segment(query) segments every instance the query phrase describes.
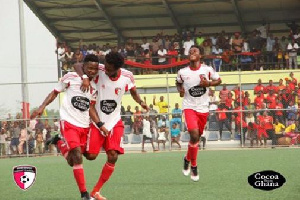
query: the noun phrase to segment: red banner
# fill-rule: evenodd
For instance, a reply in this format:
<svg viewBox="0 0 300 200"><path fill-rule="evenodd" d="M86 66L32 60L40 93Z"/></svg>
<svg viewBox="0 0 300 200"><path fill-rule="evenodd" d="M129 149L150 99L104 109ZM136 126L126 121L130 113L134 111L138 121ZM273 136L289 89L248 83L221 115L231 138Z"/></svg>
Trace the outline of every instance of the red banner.
<svg viewBox="0 0 300 200"><path fill-rule="evenodd" d="M190 61L189 60L185 60L177 62L170 64L160 65L144 64L131 61L127 60L125 60L125 64L128 65L135 67L144 68L157 69L161 69L170 68L183 65L187 65Z"/></svg>

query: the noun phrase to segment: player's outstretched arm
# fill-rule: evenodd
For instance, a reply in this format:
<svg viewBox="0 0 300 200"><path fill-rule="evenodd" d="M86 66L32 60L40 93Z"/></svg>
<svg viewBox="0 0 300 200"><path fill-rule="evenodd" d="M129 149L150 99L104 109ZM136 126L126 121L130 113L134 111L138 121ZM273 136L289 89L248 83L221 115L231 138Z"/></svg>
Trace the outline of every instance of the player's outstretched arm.
<svg viewBox="0 0 300 200"><path fill-rule="evenodd" d="M88 77L83 77L84 74L83 69L83 63L75 63L77 64L73 64L75 65L73 66L76 73L81 77L82 77L83 82L82 83L81 87L79 88L84 92L88 92L90 87L90 81Z"/></svg>
<svg viewBox="0 0 300 200"><path fill-rule="evenodd" d="M59 92L58 92L54 90L45 98L45 99L43 103L41 104L37 110L34 110L30 117L30 119L32 119L36 118L36 117L41 115L43 112L43 111L47 105L48 105L52 102L54 101L57 96Z"/></svg>
<svg viewBox="0 0 300 200"><path fill-rule="evenodd" d="M91 119L92 119L101 131L107 136L109 133L109 132L105 127L103 122L101 122L98 114L96 109L95 108L95 103L91 103L93 104L90 104L89 114Z"/></svg>
<svg viewBox="0 0 300 200"><path fill-rule="evenodd" d="M137 92L136 88L135 87L130 89L130 93L133 99L140 105L141 105L142 108L147 110L148 113L149 109L145 102L141 100L143 99L140 98L140 96Z"/></svg>

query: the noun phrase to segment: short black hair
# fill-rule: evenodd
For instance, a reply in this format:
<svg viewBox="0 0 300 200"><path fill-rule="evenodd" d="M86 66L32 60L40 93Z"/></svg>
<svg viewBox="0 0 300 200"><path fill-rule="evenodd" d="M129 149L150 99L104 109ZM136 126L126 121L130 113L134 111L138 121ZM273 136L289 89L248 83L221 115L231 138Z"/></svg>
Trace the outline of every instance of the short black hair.
<svg viewBox="0 0 300 200"><path fill-rule="evenodd" d="M84 59L84 63L91 62L95 62L99 63L99 59L96 55L92 54L88 54L90 55L86 55Z"/></svg>
<svg viewBox="0 0 300 200"><path fill-rule="evenodd" d="M105 56L105 59L108 64L112 64L116 70L120 68L124 65L124 58L120 53L116 52L111 52Z"/></svg>

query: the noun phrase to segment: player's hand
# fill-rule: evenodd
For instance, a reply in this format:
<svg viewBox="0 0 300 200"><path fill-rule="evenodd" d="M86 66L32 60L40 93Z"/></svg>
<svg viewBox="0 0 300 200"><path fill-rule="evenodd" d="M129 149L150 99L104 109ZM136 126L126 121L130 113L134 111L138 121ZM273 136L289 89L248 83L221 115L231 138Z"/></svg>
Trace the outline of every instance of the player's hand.
<svg viewBox="0 0 300 200"><path fill-rule="evenodd" d="M88 92L90 87L90 82L89 78L84 78L82 82L82 84L80 88L83 92Z"/></svg>
<svg viewBox="0 0 300 200"><path fill-rule="evenodd" d="M42 114L44 109L43 108L39 108L36 110L34 110L30 116L30 119L33 119L37 117L38 115L40 117Z"/></svg>
<svg viewBox="0 0 300 200"><path fill-rule="evenodd" d="M201 87L209 87L209 82L205 77L201 79L200 84Z"/></svg>
<svg viewBox="0 0 300 200"><path fill-rule="evenodd" d="M101 130L105 136L108 136L109 135L109 131L103 126L100 128L100 132Z"/></svg>
<svg viewBox="0 0 300 200"><path fill-rule="evenodd" d="M147 110L148 113L149 109L149 108L146 103L142 101L141 104L140 104L143 109Z"/></svg>
<svg viewBox="0 0 300 200"><path fill-rule="evenodd" d="M185 91L183 87L180 87L180 89L178 91L180 95L180 97L184 97Z"/></svg>

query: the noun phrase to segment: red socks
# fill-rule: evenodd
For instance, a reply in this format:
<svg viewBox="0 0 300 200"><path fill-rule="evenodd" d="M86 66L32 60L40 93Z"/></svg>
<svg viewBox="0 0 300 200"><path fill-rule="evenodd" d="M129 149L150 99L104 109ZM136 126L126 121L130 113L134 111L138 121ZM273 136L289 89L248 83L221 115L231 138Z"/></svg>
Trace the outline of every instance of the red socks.
<svg viewBox="0 0 300 200"><path fill-rule="evenodd" d="M108 180L114 171L114 168L115 164L113 164L106 162L106 163L103 167L101 174L98 181L95 186L92 192L93 195L95 192L99 192L102 187L107 180Z"/></svg>
<svg viewBox="0 0 300 200"><path fill-rule="evenodd" d="M65 144L62 140L60 140L57 142L57 146L60 150L63 156L66 158L68 154L69 149L67 145L66 146L66 142Z"/></svg>
<svg viewBox="0 0 300 200"><path fill-rule="evenodd" d="M78 187L80 191L81 192L85 192L87 191L85 181L83 166L84 165L80 164L78 165L74 165L73 167L73 171L74 177L77 183Z"/></svg>
<svg viewBox="0 0 300 200"><path fill-rule="evenodd" d="M193 167L197 166L197 156L199 147L198 146L199 143L197 142L198 143L194 144L189 143L188 148L188 150L185 158L186 158L187 161L191 161L191 166Z"/></svg>

